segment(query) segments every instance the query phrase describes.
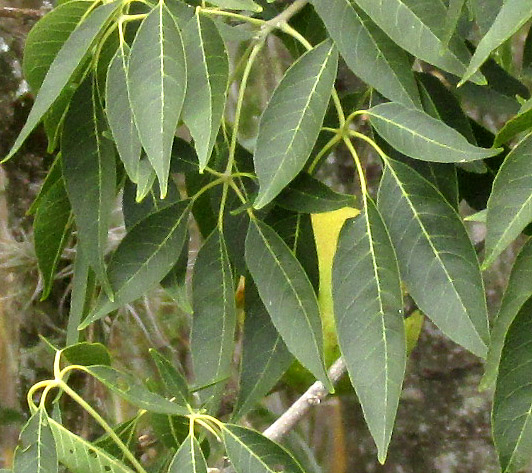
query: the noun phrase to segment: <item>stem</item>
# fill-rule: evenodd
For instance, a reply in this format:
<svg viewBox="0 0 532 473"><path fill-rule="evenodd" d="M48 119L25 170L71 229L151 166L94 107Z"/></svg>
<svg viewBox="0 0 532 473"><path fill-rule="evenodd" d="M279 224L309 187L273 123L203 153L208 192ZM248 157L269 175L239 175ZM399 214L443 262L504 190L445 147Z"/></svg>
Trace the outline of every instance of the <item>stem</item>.
<svg viewBox="0 0 532 473"><path fill-rule="evenodd" d="M362 193L365 199L367 193L367 185L365 176L363 168L355 148L352 143L348 137L344 137L343 140L346 146L350 152L354 160L357 170L359 177Z"/></svg>
<svg viewBox="0 0 532 473"><path fill-rule="evenodd" d="M314 159L308 170L309 174L313 174L316 167L324 155L330 151L331 151L334 146L342 139L341 135L337 134L332 138L326 144L319 152Z"/></svg>
<svg viewBox="0 0 532 473"><path fill-rule="evenodd" d="M261 26L267 23L266 21L259 19L227 11L201 7L197 10L202 14L213 16L222 16L231 18L249 23L254 25Z"/></svg>
<svg viewBox="0 0 532 473"><path fill-rule="evenodd" d="M361 133L357 132L353 130L349 130L349 133L352 137L361 139L371 145L385 163L388 158L388 157L385 152L381 149L379 145L376 143L370 138Z"/></svg>
<svg viewBox="0 0 532 473"><path fill-rule="evenodd" d="M194 201L198 199L202 194L213 187L220 184L225 181L225 178L219 178L215 180L206 185L202 188L195 194L191 197L191 200Z"/></svg>

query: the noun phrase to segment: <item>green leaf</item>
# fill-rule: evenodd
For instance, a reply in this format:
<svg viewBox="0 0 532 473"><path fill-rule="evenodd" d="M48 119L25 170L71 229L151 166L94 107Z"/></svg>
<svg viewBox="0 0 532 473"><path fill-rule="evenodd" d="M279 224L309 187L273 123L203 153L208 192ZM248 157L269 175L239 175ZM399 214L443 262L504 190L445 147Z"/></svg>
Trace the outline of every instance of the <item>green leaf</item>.
<svg viewBox="0 0 532 473"><path fill-rule="evenodd" d="M366 198L366 211L356 218L347 220L341 230L333 266L333 290L334 312L339 344L351 379L364 413L365 418L378 449L379 462L384 463L393 428L406 366L406 343L403 316L403 304L398 262L388 232L376 206L371 199Z"/></svg>
<svg viewBox="0 0 532 473"><path fill-rule="evenodd" d="M280 193L276 201L278 205L286 209L302 213L318 213L331 211L348 206L354 206L356 201L355 196L347 194L341 194L334 191L325 184L306 173L301 173Z"/></svg>
<svg viewBox="0 0 532 473"><path fill-rule="evenodd" d="M459 85L468 80L480 67L488 58L493 50L502 44L521 28L532 16L532 8L530 0L507 0L503 4L492 25L478 45L469 65Z"/></svg>
<svg viewBox="0 0 532 473"><path fill-rule="evenodd" d="M531 417L532 409L532 386L530 382L532 375L532 365L530 361L530 348L532 329L532 299L529 299L521 308L512 323L506 336L502 350L501 359L494 397L492 414L493 436L501 467L503 473L516 473L520 471L530 463L532 442Z"/></svg>
<svg viewBox="0 0 532 473"><path fill-rule="evenodd" d="M468 4L473 13L476 22L480 30L483 35L487 32L493 23L505 0L468 0Z"/></svg>
<svg viewBox="0 0 532 473"><path fill-rule="evenodd" d="M57 54L48 71L41 86L26 122L5 160L10 159L20 148L23 143L57 99L72 77L94 42L116 11L122 4L119 0L114 2L99 6L73 31Z"/></svg>
<svg viewBox="0 0 532 473"><path fill-rule="evenodd" d="M520 133L528 131L532 128L532 99L523 106L519 113L506 122L502 128L498 132L495 138L494 146L499 146L504 143L508 142Z"/></svg>
<svg viewBox="0 0 532 473"><path fill-rule="evenodd" d="M108 295L113 294L106 274L104 258L108 236L109 221L114 204L116 180L116 168L114 147L111 141L103 136L106 129L105 119L101 110L92 77L89 76L80 86L74 95L66 119L61 143L63 170L67 193L74 213L80 244L93 269Z"/></svg>
<svg viewBox="0 0 532 473"><path fill-rule="evenodd" d="M51 291L57 266L60 259L70 233L71 220L71 207L66 192L64 182L61 178L53 185L43 197L35 215L34 226L34 234L35 248L39 269L42 275L43 281L43 289L41 300L46 299Z"/></svg>
<svg viewBox="0 0 532 473"><path fill-rule="evenodd" d="M508 283L496 318L491 331L491 341L488 353L485 369L485 373L481 382L481 389L489 388L495 381L499 367L500 359L505 337L511 324L515 318L520 309L526 301L532 297L532 240L529 240L519 253L512 268Z"/></svg>
<svg viewBox="0 0 532 473"><path fill-rule="evenodd" d="M183 106L183 121L189 129L193 139L200 165L200 173L205 168L211 156L224 113L229 76L229 61L223 40L215 24L212 20L197 12L183 32L183 38L187 61L187 92Z"/></svg>
<svg viewBox="0 0 532 473"><path fill-rule="evenodd" d="M69 346L65 348L60 353L66 358L70 364L75 365L89 366L90 365L111 365L111 356L106 346L100 343L80 342Z"/></svg>
<svg viewBox="0 0 532 473"><path fill-rule="evenodd" d="M181 417L159 414L150 413L149 418L149 423L158 439L164 446L177 450L189 433L189 419L185 417Z"/></svg>
<svg viewBox="0 0 532 473"><path fill-rule="evenodd" d="M139 419L139 415L120 423L112 428L116 434L129 449L133 452L137 446L136 435L137 426ZM124 453L117 445L109 433L105 433L100 437L92 442L94 446L103 450L116 458L124 460Z"/></svg>
<svg viewBox="0 0 532 473"><path fill-rule="evenodd" d="M185 377L173 366L171 362L155 349L150 349L150 354L156 365L158 372L165 387L167 394L168 395L177 399L180 404L189 404L191 401L191 394L189 391L187 382Z"/></svg>
<svg viewBox="0 0 532 473"><path fill-rule="evenodd" d="M420 100L410 62L406 54L392 41L364 14L354 8L350 0L312 0L312 4L323 21L330 35L349 68L359 77L389 99L410 106L420 106Z"/></svg>
<svg viewBox="0 0 532 473"><path fill-rule="evenodd" d="M231 364L233 355L236 320L235 289L233 283L233 276L224 238L218 230L214 230L204 243L200 249L195 263L192 284L192 298L193 316L190 342L196 385L206 385L229 378L231 372ZM216 406L224 389L225 382L221 382L201 392L202 400L207 400L210 406Z"/></svg>
<svg viewBox="0 0 532 473"><path fill-rule="evenodd" d="M387 164L379 190L378 206L397 253L401 276L418 307L449 337L478 356L485 357L489 338L487 311L483 283L475 251L459 215L434 187L408 166L393 160L387 160Z"/></svg>
<svg viewBox="0 0 532 473"><path fill-rule="evenodd" d="M127 72L130 49L126 42L118 48L110 63L107 74L106 87L105 91L106 99L106 113L110 129L112 133L117 149L119 155L128 176L134 183L138 182L139 165L141 156L141 145L130 104L129 94L127 80Z"/></svg>
<svg viewBox="0 0 532 473"><path fill-rule="evenodd" d="M466 0L450 0L445 19L445 33L442 39L442 47L444 50L449 47L449 43L457 28L458 23L460 19L464 5Z"/></svg>
<svg viewBox="0 0 532 473"><path fill-rule="evenodd" d="M258 4L251 0L209 0L208 4L209 3L228 10L245 10L253 12L262 12L262 7Z"/></svg>
<svg viewBox="0 0 532 473"><path fill-rule="evenodd" d="M59 153L48 170L40 189L38 193L27 212L27 215L34 215L38 209L41 203L48 192L55 183L62 178L62 172L61 157L60 153Z"/></svg>
<svg viewBox="0 0 532 473"><path fill-rule="evenodd" d="M189 211L189 202L181 201L173 205L151 214L132 228L122 240L111 259L108 268L109 281L115 294L114 302L109 301L103 294L96 307L80 326L80 330L112 311L135 300L148 290L156 286L172 268L181 253L187 231Z"/></svg>
<svg viewBox="0 0 532 473"><path fill-rule="evenodd" d="M185 55L180 32L173 18L161 0L141 24L131 48L128 73L128 87L131 104L141 143L158 177L161 199L166 196L173 139L181 112L186 90L187 71Z"/></svg>
<svg viewBox="0 0 532 473"><path fill-rule="evenodd" d="M304 473L303 469L290 453L278 444L267 438L255 431L239 426L231 424L223 424L223 436L228 456L237 473L276 473L280 471L284 473Z"/></svg>
<svg viewBox="0 0 532 473"><path fill-rule="evenodd" d="M532 195L530 191L532 183L532 168L530 164L530 154L532 150L532 134L529 134L509 153L501 167L494 181L492 192L488 201L486 248L486 256L482 267L489 267L500 253L515 239L532 220Z"/></svg>
<svg viewBox="0 0 532 473"><path fill-rule="evenodd" d="M452 128L422 111L409 108L397 103L389 102L372 107L368 112L371 124L382 137L392 146L402 153L413 158L431 162L454 163L461 163L488 158L500 153L501 149L488 149L480 148L469 143L465 137Z"/></svg>
<svg viewBox="0 0 532 473"><path fill-rule="evenodd" d="M55 420L49 419L50 424L56 444L58 458L61 463L74 473L100 472L115 473L134 473L131 469L115 458L96 446L69 431Z"/></svg>
<svg viewBox="0 0 532 473"><path fill-rule="evenodd" d="M245 317L244 322L242 355L240 371L240 388L232 420L238 420L246 414L267 395L294 360L278 332L273 325L269 315L260 298L254 283L248 277L246 281L245 294Z"/></svg>
<svg viewBox="0 0 532 473"><path fill-rule="evenodd" d="M456 38L450 42L449 47L445 46L445 19L447 12L443 3L437 0L354 0L388 36L398 45L413 55L450 73L460 76L465 72L469 54L464 44ZM486 82L478 72L471 80L482 85Z"/></svg>
<svg viewBox="0 0 532 473"><path fill-rule="evenodd" d="M325 41L302 56L290 67L279 84L261 117L254 158L255 167L261 189L253 206L258 209L262 208L280 193L283 188L290 183L303 168L311 152L320 130L326 112L337 71L337 53L331 41Z"/></svg>
<svg viewBox="0 0 532 473"><path fill-rule="evenodd" d="M167 473L208 473L207 465L200 446L198 442L194 436L189 434L181 445L173 458Z"/></svg>
<svg viewBox="0 0 532 473"><path fill-rule="evenodd" d="M249 270L256 284L261 298L277 330L282 337L287 347L298 360L326 386L333 389L324 367L322 329L318 301L313 288L301 265L285 242L266 224L254 219L250 224L246 241L245 255Z"/></svg>
<svg viewBox="0 0 532 473"><path fill-rule="evenodd" d="M178 415L186 415L191 412L185 407L168 400L161 396L148 390L148 389L138 382L138 377L117 370L109 366L99 365L92 365L84 368L85 371L97 379L114 393L131 404L147 411L161 414Z"/></svg>
<svg viewBox="0 0 532 473"><path fill-rule="evenodd" d="M44 407L40 407L31 417L23 428L20 437L20 445L16 448L14 456L13 473L58 473L58 456L56 451L56 447L50 426L50 421Z"/></svg>

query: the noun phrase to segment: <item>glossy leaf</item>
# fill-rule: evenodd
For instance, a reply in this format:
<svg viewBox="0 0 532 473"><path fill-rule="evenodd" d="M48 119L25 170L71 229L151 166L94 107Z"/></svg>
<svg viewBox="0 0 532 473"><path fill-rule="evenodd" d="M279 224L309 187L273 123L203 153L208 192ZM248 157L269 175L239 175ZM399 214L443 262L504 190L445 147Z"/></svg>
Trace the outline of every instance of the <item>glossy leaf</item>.
<svg viewBox="0 0 532 473"><path fill-rule="evenodd" d="M121 4L118 0L98 7L73 31L57 54L48 71L40 88L30 113L25 124L5 160L10 159L20 148L23 143L57 99L85 57L91 46Z"/></svg>
<svg viewBox="0 0 532 473"><path fill-rule="evenodd" d="M314 7L324 23L330 35L349 68L359 77L389 99L410 106L420 106L420 100L410 62L406 54L377 27L366 15L355 9L349 0L311 0Z"/></svg>
<svg viewBox="0 0 532 473"><path fill-rule="evenodd" d="M398 263L388 232L376 206L371 199L367 198L365 212L356 218L347 220L341 231L333 267L333 290L334 312L339 343L351 379L364 413L365 418L378 449L379 462L384 462L391 437L400 395L406 364L406 340L402 313L403 303Z"/></svg>
<svg viewBox="0 0 532 473"><path fill-rule="evenodd" d="M489 338L487 312L483 283L475 251L462 222L458 214L434 187L409 167L396 161L388 160L379 191L378 206L396 251L402 279L418 307L450 338L480 357L485 357Z"/></svg>
<svg viewBox="0 0 532 473"><path fill-rule="evenodd" d="M187 61L187 92L183 106L183 120L191 133L198 156L201 171L205 168L211 156L224 113L229 76L229 62L223 40L214 22L203 15L196 13L183 32L183 38Z"/></svg>
<svg viewBox="0 0 532 473"><path fill-rule="evenodd" d="M402 153L413 158L431 162L454 163L460 163L488 158L500 153L501 149L486 149L477 147L469 143L465 137L449 126L419 110L409 108L397 103L389 102L371 108L368 112L372 126L390 145Z"/></svg>
<svg viewBox="0 0 532 473"><path fill-rule="evenodd" d="M121 306L132 302L151 288L156 286L172 268L181 253L187 231L189 211L189 202L181 201L173 205L151 214L132 228L118 246L110 261L108 268L109 280L115 295L114 303L110 301L102 294L96 307L79 328L83 328Z"/></svg>
<svg viewBox="0 0 532 473"><path fill-rule="evenodd" d="M493 436L501 467L503 473L516 473L523 470L530 462L531 455L530 450L532 443L531 417L532 407L532 386L530 382L532 374L532 365L530 361L530 348L532 329L532 299L529 299L521 308L512 323L506 336L502 350L501 359L494 397L492 414Z"/></svg>
<svg viewBox="0 0 532 473"><path fill-rule="evenodd" d="M38 265L43 278L43 289L41 300L46 299L51 291L58 263L60 259L70 233L71 220L71 207L66 192L64 182L60 178L48 191L43 197L35 216L34 225L35 249Z"/></svg>
<svg viewBox="0 0 532 473"><path fill-rule="evenodd" d="M498 372L500 359L505 337L511 324L524 303L532 297L532 240L529 240L519 253L512 268L508 283L502 299L501 305L491 331L491 341L485 368L485 373L481 383L482 389L489 388L494 383Z"/></svg>
<svg viewBox="0 0 532 473"><path fill-rule="evenodd" d="M226 383L221 381L229 377L233 354L236 323L235 289L233 283L233 276L225 242L222 234L216 229L207 239L200 249L195 263L192 284L192 298L193 316L190 343L196 384L203 386L215 382L215 386L201 391L202 399L207 400L210 405L216 405Z"/></svg>
<svg viewBox="0 0 532 473"><path fill-rule="evenodd" d="M288 70L276 89L261 118L254 157L255 169L259 180L260 190L254 205L257 209L262 208L280 193L296 176L303 168L311 152L320 130L326 112L337 71L337 52L331 41L326 41L317 46L297 60Z"/></svg>
<svg viewBox="0 0 532 473"><path fill-rule="evenodd" d="M20 445L15 449L13 469L14 473L58 473L58 457L54 440L50 426L50 421L44 408L42 406L32 415L22 430L20 436Z"/></svg>
<svg viewBox="0 0 532 473"><path fill-rule="evenodd" d="M180 32L173 18L161 0L141 24L131 48L128 72L128 85L131 104L141 143L158 177L161 199L166 196L173 139L181 112L186 90L186 78L187 72L185 55Z"/></svg>
<svg viewBox="0 0 532 473"><path fill-rule="evenodd" d="M168 470L168 473L207 473L208 470L206 461L203 455L200 445L194 436L189 434L181 445L173 458Z"/></svg>
<svg viewBox="0 0 532 473"><path fill-rule="evenodd" d="M62 151L63 173L69 199L71 203L78 231L80 244L99 280L110 298L112 293L106 273L104 258L108 237L109 221L114 204L116 179L115 154L112 142L103 136L106 129L105 119L97 97L92 77L88 77L80 86L72 98L73 102L68 111L62 136Z"/></svg>
<svg viewBox="0 0 532 473"><path fill-rule="evenodd" d="M276 473L280 471L284 473L303 473L303 470L297 461L283 447L253 430L231 424L224 424L223 429L223 436L228 456L233 466L237 473Z"/></svg>
<svg viewBox="0 0 532 473"><path fill-rule="evenodd" d="M299 262L286 244L269 226L262 222L254 220L250 224L246 241L246 261L261 298L277 330L282 337L287 347L300 362L330 389L332 387L324 367L323 353L322 329L317 298L310 282Z"/></svg>
<svg viewBox="0 0 532 473"><path fill-rule="evenodd" d="M156 365L159 374L168 395L177 399L180 404L188 404L191 399L191 395L189 391L187 382L184 376L177 368L172 365L172 363L159 352L154 349L150 349L150 354Z"/></svg>
<svg viewBox="0 0 532 473"><path fill-rule="evenodd" d="M530 190L532 183L532 169L530 159L532 151L532 134L529 134L509 153L501 167L494 181L492 192L488 201L486 248L486 255L483 266L488 267L495 259L523 230L532 220L532 195Z"/></svg>
<svg viewBox="0 0 532 473"><path fill-rule="evenodd" d="M246 280L245 293L245 315L243 337L242 357L240 371L240 382L238 398L233 415L233 420L241 418L263 399L270 391L293 362L293 358L271 321L270 317L260 298L256 288L251 280Z"/></svg>

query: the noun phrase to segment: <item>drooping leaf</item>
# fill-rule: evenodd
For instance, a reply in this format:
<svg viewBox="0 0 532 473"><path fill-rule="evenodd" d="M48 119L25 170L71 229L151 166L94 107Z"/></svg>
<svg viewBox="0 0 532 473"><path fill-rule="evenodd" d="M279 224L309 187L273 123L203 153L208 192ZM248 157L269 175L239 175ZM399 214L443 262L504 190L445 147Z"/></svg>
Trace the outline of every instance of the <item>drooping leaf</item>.
<svg viewBox="0 0 532 473"><path fill-rule="evenodd" d="M532 439L531 421L532 403L532 387L530 380L532 375L530 359L530 348L532 329L532 299L529 299L520 309L510 326L504 341L494 397L492 413L493 436L502 472L507 473L516 473L520 471L530 463Z"/></svg>
<svg viewBox="0 0 532 473"><path fill-rule="evenodd" d="M128 373L119 371L109 366L101 365L84 366L85 371L97 379L114 393L130 403L142 409L155 413L175 415L185 415L190 412L187 408L150 391L144 386L138 382L138 378Z"/></svg>
<svg viewBox="0 0 532 473"><path fill-rule="evenodd" d="M301 265L283 240L265 223L255 220L250 224L246 241L246 261L261 298L277 330L282 337L287 347L300 362L330 389L331 385L324 367L323 352L322 330L318 302L312 286Z"/></svg>
<svg viewBox="0 0 532 473"><path fill-rule="evenodd" d="M347 220L341 231L333 267L333 290L334 312L339 343L351 379L364 413L365 418L378 449L379 462L384 463L391 437L400 395L406 364L406 340L402 313L403 305L398 263L387 229L373 201L368 196L364 213L356 218Z"/></svg>
<svg viewBox="0 0 532 473"><path fill-rule="evenodd" d="M527 101L519 112L519 113L506 122L502 128L498 132L495 138L494 146L499 146L504 143L506 143L520 133L525 132L532 129L532 100Z"/></svg>
<svg viewBox="0 0 532 473"><path fill-rule="evenodd" d="M530 163L530 154L532 150L532 134L529 134L509 153L501 167L494 181L491 195L488 201L486 248L486 255L483 266L488 267L503 250L513 241L532 220L532 196L530 189L532 182L532 169Z"/></svg>
<svg viewBox="0 0 532 473"><path fill-rule="evenodd" d="M251 0L209 0L208 4L209 3L221 7L222 9L235 10L245 10L253 12L262 12L262 7L258 4Z"/></svg>
<svg viewBox="0 0 532 473"><path fill-rule="evenodd" d="M290 453L278 444L257 432L243 427L231 424L224 424L223 429L223 436L228 456L237 473L275 473L281 471L284 473L304 473L302 468L296 460L292 457Z"/></svg>
<svg viewBox="0 0 532 473"><path fill-rule="evenodd" d="M108 350L104 345L100 343L81 342L68 346L61 351L61 355L68 360L69 364L86 366L93 365L111 365L111 356Z"/></svg>
<svg viewBox="0 0 532 473"><path fill-rule="evenodd" d="M314 7L323 21L330 35L349 68L359 77L389 99L410 106L420 106L420 101L411 66L406 54L377 27L366 15L355 9L349 0L311 0Z"/></svg>
<svg viewBox="0 0 532 473"><path fill-rule="evenodd" d="M229 76L229 61L223 40L214 22L203 15L196 13L183 32L183 38L187 61L187 92L183 106L183 120L189 129L192 136L198 157L201 171L205 168L211 156L224 113Z"/></svg>
<svg viewBox="0 0 532 473"><path fill-rule="evenodd" d="M202 452L200 445L194 436L189 434L181 445L173 458L168 470L168 473L208 473L207 464Z"/></svg>
<svg viewBox="0 0 532 473"><path fill-rule="evenodd" d="M63 172L66 188L75 218L80 245L109 297L112 293L106 273L104 258L108 235L109 222L114 203L116 179L116 167L113 143L103 135L106 130L105 119L97 97L92 77L89 76L80 86L74 95L66 119L61 143Z"/></svg>
<svg viewBox="0 0 532 473"><path fill-rule="evenodd" d="M14 456L13 473L58 473L58 457L54 440L50 426L50 421L44 407L40 407L30 418L22 430L20 436L20 445L16 448Z"/></svg>
<svg viewBox="0 0 532 473"><path fill-rule="evenodd" d="M65 42L53 61L43 81L26 122L5 160L10 159L20 148L23 143L57 99L81 63L95 40L121 5L121 1L115 1L96 8L72 33Z"/></svg>
<svg viewBox="0 0 532 473"><path fill-rule="evenodd" d="M422 111L408 108L398 103L389 102L372 107L368 112L372 125L383 138L392 146L402 153L413 158L431 162L454 163L460 163L488 158L500 153L501 149L488 149L480 148L469 143L465 137L452 128Z"/></svg>
<svg viewBox="0 0 532 473"><path fill-rule="evenodd" d="M469 79L480 67L489 56L491 52L502 44L521 28L532 16L532 3L528 0L507 0L503 4L493 23L488 31L479 43L468 67L462 78L461 83Z"/></svg>
<svg viewBox="0 0 532 473"><path fill-rule="evenodd" d="M519 253L512 268L511 274L496 318L491 331L491 341L488 353L485 369L485 373L481 382L481 389L489 388L495 381L499 366L500 359L505 337L511 324L522 306L526 301L532 297L532 240L529 240Z"/></svg>
<svg viewBox="0 0 532 473"><path fill-rule="evenodd" d="M165 2L160 1L141 24L131 48L128 72L128 86L130 101L141 143L157 175L162 199L166 196L173 139L180 115L186 91L186 77L187 71L185 55L180 32L172 16L166 7Z"/></svg>
<svg viewBox="0 0 532 473"><path fill-rule="evenodd" d="M156 365L159 374L167 392L167 395L177 398L179 403L184 405L190 403L191 399L191 395L189 391L187 382L184 376L177 368L173 366L171 362L155 349L150 349L150 354Z"/></svg>
<svg viewBox="0 0 532 473"><path fill-rule="evenodd" d="M215 386L201 391L202 399L208 401L210 406L216 406L225 386L225 382L218 382L229 377L233 354L236 320L235 290L230 262L223 235L216 229L207 239L200 249L195 263L192 284L192 298L193 316L190 342L196 385L206 385L215 382Z"/></svg>
<svg viewBox="0 0 532 473"><path fill-rule="evenodd" d="M489 338L487 312L483 283L476 254L459 215L435 188L407 165L388 159L379 190L378 206L397 253L401 276L418 307L450 338L480 357L485 357Z"/></svg>
<svg viewBox="0 0 532 473"><path fill-rule="evenodd" d="M233 416L233 421L242 417L264 398L283 374L290 366L294 360L288 349L272 323L269 315L260 298L256 288L251 280L247 278L245 289L245 313L242 355L240 374L240 385L238 397Z"/></svg>
<svg viewBox="0 0 532 473"><path fill-rule="evenodd" d="M111 259L108 268L108 274L110 283L115 295L114 303L102 294L96 307L82 323L80 329L101 318L111 311L131 302L139 297L151 288L156 286L172 268L181 253L187 231L189 211L189 201L181 201L173 205L151 214L132 228L119 245Z"/></svg>
<svg viewBox="0 0 532 473"><path fill-rule="evenodd" d="M260 190L254 205L257 209L262 208L278 195L281 191L303 168L317 138L326 112L337 71L337 52L332 42L328 40L317 46L297 60L288 70L276 89L261 118L254 157L255 169L259 180Z"/></svg>
<svg viewBox="0 0 532 473"><path fill-rule="evenodd" d="M43 197L35 215L34 226L35 248L39 269L43 278L43 290L41 300L46 299L51 291L57 266L67 241L70 231L71 221L71 207L66 192L64 183L61 178L53 185Z"/></svg>

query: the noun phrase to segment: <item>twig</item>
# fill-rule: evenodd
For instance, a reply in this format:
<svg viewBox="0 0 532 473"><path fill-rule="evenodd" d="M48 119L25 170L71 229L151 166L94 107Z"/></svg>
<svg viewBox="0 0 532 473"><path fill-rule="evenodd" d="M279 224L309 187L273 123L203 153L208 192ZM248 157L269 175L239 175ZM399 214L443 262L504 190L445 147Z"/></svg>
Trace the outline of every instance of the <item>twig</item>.
<svg viewBox="0 0 532 473"><path fill-rule="evenodd" d="M30 19L37 20L41 18L47 11L36 9L19 8L11 7L0 7L0 18L4 18L23 19L21 20Z"/></svg>

